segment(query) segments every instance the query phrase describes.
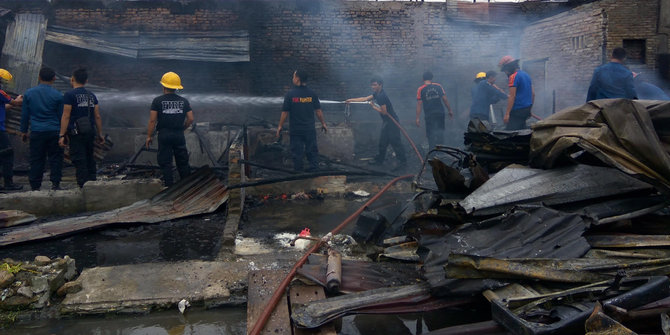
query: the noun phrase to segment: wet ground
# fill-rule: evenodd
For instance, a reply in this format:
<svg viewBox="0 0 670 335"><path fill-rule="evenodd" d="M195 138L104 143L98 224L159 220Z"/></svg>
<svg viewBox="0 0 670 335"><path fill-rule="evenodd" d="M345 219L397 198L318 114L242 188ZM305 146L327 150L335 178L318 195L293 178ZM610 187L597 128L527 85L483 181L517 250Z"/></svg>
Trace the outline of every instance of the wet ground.
<svg viewBox="0 0 670 335"><path fill-rule="evenodd" d="M130 225L93 231L52 240L24 244L1 249L2 257L10 257L19 260L32 260L37 254L52 257L68 255L76 260L78 270L88 267L189 260L214 260L230 252L228 247L222 247L220 241L225 223L225 209L212 214L149 225ZM309 227L313 235L320 236L333 229L365 203L369 197L330 197L326 199L290 199L290 194L285 198L256 199L248 204L245 220L241 224L237 247L231 250L241 256L280 250L289 251L288 238L281 239L277 236L298 234L304 227ZM176 309L151 313L147 315L130 315L22 322L14 325L11 329L3 330L3 334L194 334L246 334L246 307L228 307L210 310L192 309L183 317ZM416 334L458 323L479 321L488 318L487 312L474 312L467 310L449 310L419 315L387 316L363 315L347 316L334 324L339 334ZM388 193L381 197L371 208L391 218L398 214L409 195ZM355 219L342 233L351 235L356 223Z"/></svg>

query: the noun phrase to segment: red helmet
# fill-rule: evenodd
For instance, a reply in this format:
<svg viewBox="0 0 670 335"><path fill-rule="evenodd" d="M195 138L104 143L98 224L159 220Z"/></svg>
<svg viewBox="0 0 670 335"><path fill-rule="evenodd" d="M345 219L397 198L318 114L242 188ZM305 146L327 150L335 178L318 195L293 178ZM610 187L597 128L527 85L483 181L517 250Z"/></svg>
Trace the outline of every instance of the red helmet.
<svg viewBox="0 0 670 335"><path fill-rule="evenodd" d="M505 65L514 61L515 60L512 56L506 55L507 56L503 56L499 62L498 66L501 67Z"/></svg>

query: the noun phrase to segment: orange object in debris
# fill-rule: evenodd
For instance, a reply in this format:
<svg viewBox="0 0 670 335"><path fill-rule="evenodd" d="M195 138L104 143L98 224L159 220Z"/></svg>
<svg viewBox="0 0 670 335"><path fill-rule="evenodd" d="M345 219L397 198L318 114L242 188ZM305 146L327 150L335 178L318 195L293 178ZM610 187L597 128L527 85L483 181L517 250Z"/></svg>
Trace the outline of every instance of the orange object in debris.
<svg viewBox="0 0 670 335"><path fill-rule="evenodd" d="M299 233L299 237L310 237L311 235L310 229L309 228L305 228Z"/></svg>

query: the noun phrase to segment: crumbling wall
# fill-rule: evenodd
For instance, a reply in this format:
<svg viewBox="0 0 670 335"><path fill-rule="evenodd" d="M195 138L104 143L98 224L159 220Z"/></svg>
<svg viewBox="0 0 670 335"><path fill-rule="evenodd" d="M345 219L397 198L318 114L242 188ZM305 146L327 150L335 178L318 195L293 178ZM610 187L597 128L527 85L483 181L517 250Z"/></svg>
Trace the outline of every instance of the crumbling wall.
<svg viewBox="0 0 670 335"><path fill-rule="evenodd" d="M605 14L601 8L587 5L571 11L548 18L531 25L524 30L521 41L522 62L546 58L546 82L542 83L535 81L534 85L536 89L544 84L546 94L550 96L554 90L556 94L556 111L566 107L581 104L585 101L587 90L593 69L603 63L603 58L605 19Z"/></svg>
<svg viewBox="0 0 670 335"><path fill-rule="evenodd" d="M656 59L660 37L656 34L659 7L657 0L624 1L602 0L579 6L567 12L550 17L532 24L525 28L521 40L521 53L524 60L547 58L546 67L546 86L548 95L555 90L557 111L569 106L581 104L585 101L587 89L594 69L609 60L612 50L623 45L623 39L646 40L644 64L636 64L632 61L628 64L633 71L653 73L657 65Z"/></svg>

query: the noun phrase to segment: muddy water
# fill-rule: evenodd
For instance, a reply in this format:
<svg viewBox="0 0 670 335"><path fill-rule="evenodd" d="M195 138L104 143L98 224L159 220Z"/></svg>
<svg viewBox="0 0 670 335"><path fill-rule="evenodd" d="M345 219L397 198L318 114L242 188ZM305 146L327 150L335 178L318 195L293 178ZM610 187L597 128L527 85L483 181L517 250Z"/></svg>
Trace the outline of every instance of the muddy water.
<svg viewBox="0 0 670 335"><path fill-rule="evenodd" d="M220 238L225 222L225 216L222 212L203 216L151 225L131 226L94 231L54 240L39 242L0 249L0 256L28 260L39 254L55 257L67 254L76 259L78 268L152 262L190 260L214 260L221 249ZM180 315L176 309L141 315L98 317L20 322L8 329L0 330L2 334L16 335L39 334L137 334L158 335L189 334L194 335L217 334L246 334L246 307L232 308L228 307L210 310L194 309L188 310L185 316ZM364 203L368 198L345 199L329 198L325 200L292 200L270 199L249 207L246 220L240 227L242 240L257 240L245 249L250 255L265 250L275 251L279 248L289 248L285 241L279 241L275 237L284 234L296 234L305 227L309 227L314 235L321 236L335 227ZM458 309L419 314L396 315L352 315L333 323L338 334L399 334L418 334L450 325L484 320L490 317L485 308L484 313ZM400 196L389 194L382 197L371 208L391 218L401 210L406 195ZM342 232L350 235L355 225L355 220Z"/></svg>
<svg viewBox="0 0 670 335"><path fill-rule="evenodd" d="M38 255L44 255L52 258L67 255L75 259L78 271L90 267L169 261L196 260L213 260L216 256L220 247L220 239L225 223L225 216L222 212L213 214L147 225L130 225L93 231L55 239L7 247L0 249L0 258L9 257L19 261L31 260Z"/></svg>

